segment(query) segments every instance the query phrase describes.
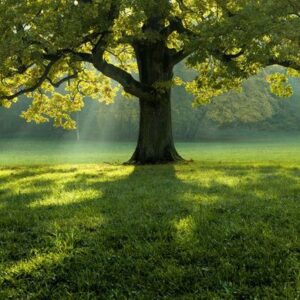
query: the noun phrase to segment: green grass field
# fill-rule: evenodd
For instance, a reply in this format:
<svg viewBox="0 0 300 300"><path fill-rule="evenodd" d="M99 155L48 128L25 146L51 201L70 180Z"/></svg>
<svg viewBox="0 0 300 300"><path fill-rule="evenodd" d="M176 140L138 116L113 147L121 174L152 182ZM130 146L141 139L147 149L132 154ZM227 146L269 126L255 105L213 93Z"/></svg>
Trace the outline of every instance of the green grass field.
<svg viewBox="0 0 300 300"><path fill-rule="evenodd" d="M145 166L124 166L119 163L128 159L133 149L133 144L65 143L12 140L0 140L0 299L300 299L300 138L279 138L271 140L235 142L188 144L177 144L183 157L196 161L177 165Z"/></svg>
<svg viewBox="0 0 300 300"><path fill-rule="evenodd" d="M109 143L91 142L83 141L79 142L69 141L59 141L12 139L0 139L0 166L38 165L69 164L95 164L104 163L122 163L129 159L134 150L135 143ZM219 142L214 141L198 143L177 143L177 147L180 153L188 160L192 159L197 161L206 162L242 162L279 163L283 162L300 163L300 135L294 136L274 135L270 137L266 136L256 137L246 140L230 140Z"/></svg>

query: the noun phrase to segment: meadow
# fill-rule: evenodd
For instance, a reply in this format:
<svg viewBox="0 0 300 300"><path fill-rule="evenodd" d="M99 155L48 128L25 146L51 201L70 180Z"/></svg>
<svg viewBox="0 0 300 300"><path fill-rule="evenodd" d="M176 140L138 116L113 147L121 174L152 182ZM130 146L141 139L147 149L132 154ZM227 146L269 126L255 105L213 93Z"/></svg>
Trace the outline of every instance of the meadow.
<svg viewBox="0 0 300 300"><path fill-rule="evenodd" d="M178 149L185 158L194 161L173 165L141 166L125 166L120 163L128 159L133 149L133 143L106 144L87 142L63 142L24 140L0 140L0 299L300 299L300 139L296 137L279 137L271 139L263 138L255 140L193 143L178 143Z"/></svg>

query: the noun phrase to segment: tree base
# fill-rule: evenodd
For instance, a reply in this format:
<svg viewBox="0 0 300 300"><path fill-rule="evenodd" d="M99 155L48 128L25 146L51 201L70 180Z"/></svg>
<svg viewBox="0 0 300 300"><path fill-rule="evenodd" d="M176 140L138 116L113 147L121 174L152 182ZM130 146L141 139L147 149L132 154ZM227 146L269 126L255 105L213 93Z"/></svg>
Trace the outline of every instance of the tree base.
<svg viewBox="0 0 300 300"><path fill-rule="evenodd" d="M126 164L135 165L164 164L180 162L184 162L185 161L177 152L175 148L171 147L171 149L166 149L160 153L151 154L146 151L141 150L138 146L131 158Z"/></svg>

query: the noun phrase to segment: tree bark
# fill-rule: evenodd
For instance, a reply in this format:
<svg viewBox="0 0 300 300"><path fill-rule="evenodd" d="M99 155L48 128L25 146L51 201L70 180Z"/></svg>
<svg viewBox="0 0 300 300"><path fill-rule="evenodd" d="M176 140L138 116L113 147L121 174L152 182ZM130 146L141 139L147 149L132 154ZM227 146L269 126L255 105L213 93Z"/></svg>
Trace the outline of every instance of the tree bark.
<svg viewBox="0 0 300 300"><path fill-rule="evenodd" d="M177 152L174 145L172 130L171 111L171 102L168 94L165 98L154 102L150 102L140 99L140 112L139 135L136 149L132 157L129 162L136 164L149 164L175 162L183 159L180 156Z"/></svg>
<svg viewBox="0 0 300 300"><path fill-rule="evenodd" d="M172 131L171 104L171 87L165 87L153 94L152 99L139 98L140 110L139 135L136 149L129 163L140 164L149 164L174 162L182 160L175 148ZM167 82L172 80L173 76L173 67L170 62L168 50L164 45L157 44L151 45L137 45L135 49L139 70L140 80L143 85L150 86L158 82Z"/></svg>

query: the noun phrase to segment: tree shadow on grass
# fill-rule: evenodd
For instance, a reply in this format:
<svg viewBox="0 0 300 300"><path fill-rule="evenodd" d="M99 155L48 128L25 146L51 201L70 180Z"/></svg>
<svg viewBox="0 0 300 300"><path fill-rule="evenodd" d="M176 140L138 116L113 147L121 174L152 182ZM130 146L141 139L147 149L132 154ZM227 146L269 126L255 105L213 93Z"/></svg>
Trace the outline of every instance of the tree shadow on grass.
<svg viewBox="0 0 300 300"><path fill-rule="evenodd" d="M58 191L49 192L54 181L44 182L37 195L33 192L29 201L17 201L20 209L16 210L16 202L6 199L4 207L0 211L3 217L1 243L4 271L0 276L0 296L32 295L55 299L68 297L90 299L112 299L203 298L252 298L275 297L293 299L297 296L297 277L299 273L300 246L298 238L300 231L299 216L299 183L295 175L296 169L284 169L280 167L224 166L220 165L202 167L198 165L167 166L125 168L115 166L89 171L76 172L65 180ZM71 193L77 199L69 198L61 205L36 200L40 197L46 198L43 191L48 191L48 196L58 195L65 197ZM72 174L61 170L62 178ZM43 174L53 171L44 169ZM12 216L3 216L12 211Z"/></svg>

